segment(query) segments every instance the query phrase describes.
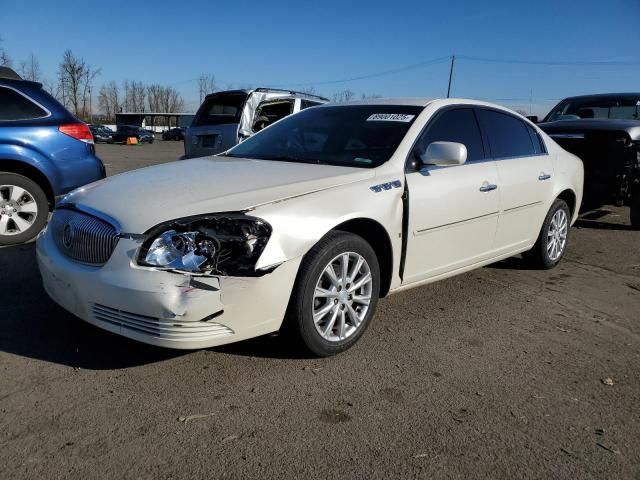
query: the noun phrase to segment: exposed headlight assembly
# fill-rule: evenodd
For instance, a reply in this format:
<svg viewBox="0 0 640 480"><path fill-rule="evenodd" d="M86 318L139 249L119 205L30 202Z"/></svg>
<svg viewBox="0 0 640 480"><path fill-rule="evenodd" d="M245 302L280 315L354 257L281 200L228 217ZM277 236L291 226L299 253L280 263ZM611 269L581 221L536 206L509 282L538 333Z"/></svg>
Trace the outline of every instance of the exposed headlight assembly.
<svg viewBox="0 0 640 480"><path fill-rule="evenodd" d="M146 239L138 253L137 259L138 265L192 273L232 276L258 276L265 272L256 272L255 265L266 245L271 234L271 228L269 224L260 219L240 214L216 214L184 218L164 223L149 231Z"/></svg>

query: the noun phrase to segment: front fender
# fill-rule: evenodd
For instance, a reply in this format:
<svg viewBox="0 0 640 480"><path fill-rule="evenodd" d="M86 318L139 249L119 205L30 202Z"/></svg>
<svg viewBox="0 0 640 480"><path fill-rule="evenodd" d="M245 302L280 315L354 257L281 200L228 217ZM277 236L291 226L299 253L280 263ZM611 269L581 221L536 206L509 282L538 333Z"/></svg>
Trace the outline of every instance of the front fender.
<svg viewBox="0 0 640 480"><path fill-rule="evenodd" d="M328 232L341 224L350 220L361 218L374 220L385 228L392 243L394 263L393 271L398 271L401 246L402 212L402 203L403 185L392 189L375 192L370 189L370 184L380 181L367 181L333 188L260 207L249 213L269 222L273 229L271 238L256 265L256 269L265 269L304 255Z"/></svg>

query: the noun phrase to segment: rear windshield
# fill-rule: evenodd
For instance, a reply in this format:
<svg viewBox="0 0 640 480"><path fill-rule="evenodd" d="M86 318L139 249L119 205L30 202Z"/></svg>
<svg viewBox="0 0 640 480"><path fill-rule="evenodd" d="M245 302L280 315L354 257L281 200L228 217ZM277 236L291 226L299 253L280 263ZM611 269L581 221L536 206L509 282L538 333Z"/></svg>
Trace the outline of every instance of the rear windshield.
<svg viewBox="0 0 640 480"><path fill-rule="evenodd" d="M242 110L248 95L245 93L235 93L233 94L219 94L208 97L201 106L197 113L192 125L197 126L229 124L237 124L240 122Z"/></svg>
<svg viewBox="0 0 640 480"><path fill-rule="evenodd" d="M413 122L424 108L412 106L375 105L352 105L311 108L285 118L246 140L228 152L228 156L292 162L325 164L366 168L377 167L391 158Z"/></svg>
<svg viewBox="0 0 640 480"><path fill-rule="evenodd" d="M547 117L546 121L574 120L585 119L613 119L636 120L640 119L640 95L636 96L628 96L600 98L569 99L565 100L553 109Z"/></svg>

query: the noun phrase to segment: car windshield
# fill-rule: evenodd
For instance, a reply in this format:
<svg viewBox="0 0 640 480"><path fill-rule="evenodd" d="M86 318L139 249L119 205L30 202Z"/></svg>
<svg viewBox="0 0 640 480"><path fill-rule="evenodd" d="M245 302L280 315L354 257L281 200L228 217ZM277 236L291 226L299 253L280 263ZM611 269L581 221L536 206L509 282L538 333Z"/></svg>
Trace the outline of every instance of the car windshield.
<svg viewBox="0 0 640 480"><path fill-rule="evenodd" d="M354 167L371 168L381 165L392 156L411 125L424 107L414 106L373 105L350 105L312 108L284 118L230 150L226 156L261 159L337 165Z"/></svg>
<svg viewBox="0 0 640 480"><path fill-rule="evenodd" d="M635 96L628 96L600 98L596 97L565 100L552 110L545 121L575 120L584 119L607 119L636 120L640 120L640 95Z"/></svg>

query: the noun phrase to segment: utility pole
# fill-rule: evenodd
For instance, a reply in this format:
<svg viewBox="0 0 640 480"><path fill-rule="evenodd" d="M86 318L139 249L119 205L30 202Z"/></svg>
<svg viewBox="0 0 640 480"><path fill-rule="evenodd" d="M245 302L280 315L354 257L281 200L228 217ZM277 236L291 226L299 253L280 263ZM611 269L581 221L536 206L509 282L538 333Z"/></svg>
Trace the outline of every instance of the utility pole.
<svg viewBox="0 0 640 480"><path fill-rule="evenodd" d="M451 89L453 73L454 69L455 57L455 55L452 55L451 62L450 72L448 85L447 98L450 98Z"/></svg>

